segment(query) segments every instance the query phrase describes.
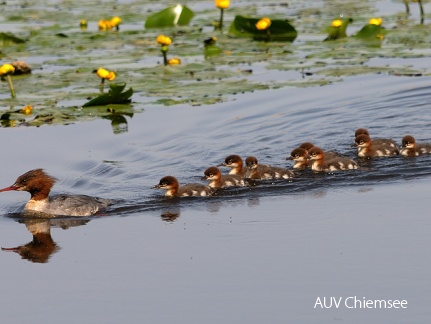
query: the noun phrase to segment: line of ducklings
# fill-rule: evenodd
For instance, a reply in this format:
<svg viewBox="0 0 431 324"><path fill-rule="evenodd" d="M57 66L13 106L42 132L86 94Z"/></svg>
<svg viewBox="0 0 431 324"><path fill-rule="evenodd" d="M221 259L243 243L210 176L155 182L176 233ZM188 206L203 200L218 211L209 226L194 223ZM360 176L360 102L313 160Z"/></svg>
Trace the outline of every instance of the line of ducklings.
<svg viewBox="0 0 431 324"><path fill-rule="evenodd" d="M222 164L207 168L204 173L204 179L209 181L208 185L193 183L180 186L178 180L172 176L163 177L157 185L150 188L166 190L165 197L211 196L217 189L238 186L247 186L247 180L258 180L291 179L296 174L291 170L283 168L260 164L255 156L248 156L245 161L245 169L242 158L237 155L229 155ZM357 155L361 158L387 157L401 154L407 157L412 157L431 153L431 144L425 143L417 143L412 135L407 135L402 138L402 144L400 149L395 140L382 138L371 139L369 132L364 128L358 128L355 133L355 141L353 145L357 147ZM294 160L293 170L301 170L310 169L316 172L330 172L352 170L359 169L357 162L350 158L333 151L325 151L309 142L305 142L292 151L287 160ZM229 174L223 175L218 167L225 166L230 168Z"/></svg>

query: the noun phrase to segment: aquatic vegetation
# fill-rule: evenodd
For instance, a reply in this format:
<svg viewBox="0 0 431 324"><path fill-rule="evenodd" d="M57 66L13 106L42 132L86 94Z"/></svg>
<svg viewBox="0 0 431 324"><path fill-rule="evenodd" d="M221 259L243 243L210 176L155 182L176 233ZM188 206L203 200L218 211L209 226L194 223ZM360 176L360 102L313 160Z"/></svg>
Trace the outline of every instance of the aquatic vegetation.
<svg viewBox="0 0 431 324"><path fill-rule="evenodd" d="M186 6L180 4L174 5L154 14L150 15L147 19L145 23L145 28L158 28L165 27L184 26L188 25L194 16L194 12Z"/></svg>
<svg viewBox="0 0 431 324"><path fill-rule="evenodd" d="M101 80L100 87L100 92L103 93L104 91L104 84L105 80L112 81L116 78L115 72L111 71L109 71L103 68L100 68L94 71Z"/></svg>
<svg viewBox="0 0 431 324"><path fill-rule="evenodd" d="M17 75L18 66L11 77L16 89L26 89L19 92L18 98L12 98L2 90L2 124L35 125L55 123L60 124L101 118L106 112L106 105L97 115L87 116L89 109L80 109L94 94L94 78L89 63L119 71L128 85L135 90L134 107L129 107L128 112L142 111L144 104L167 105L186 104L195 106L233 100L235 94L289 86L302 87L313 87L339 82L352 75L383 74L414 76L431 74L429 68L417 67L402 59L411 58L428 58L431 54L431 41L429 37L429 25L423 25L399 14L381 15L383 23L378 24L379 19L369 20L377 12L368 2L345 0L339 7L346 15L328 28L334 14L334 5L311 2L303 3L295 0L287 6L276 3L269 4L252 0L237 6L230 2L225 11L224 24L231 26L224 32L213 29L214 7L215 2L193 14L193 25L183 24L187 10L184 6L179 17L173 10L178 6L172 6L170 26L150 26L154 3L134 0L117 7L115 12L123 17L122 32L100 32L97 23L88 23L84 33L77 23L82 16L82 12L76 15L60 11L53 12L34 7L23 7L19 16L7 6L3 9L5 31L22 41L13 42L11 37L0 49L7 62L13 59L30 58L32 65L32 75ZM86 17L110 17L113 8L102 8L77 0ZM172 51L172 38L175 44L175 53L179 58L166 56L166 64L173 68L162 69L154 62L161 62L160 52L164 45L167 52ZM16 113L14 107L25 107L28 103L37 108L28 116ZM169 35L171 44L165 45L154 42L159 34ZM288 33L283 34L284 26L277 35L278 21L292 26ZM257 10L256 3L270 19L270 23L262 19ZM322 42L334 27L338 32L327 38L335 41ZM353 35L346 35L346 26L358 31ZM37 21L30 25L27 17L37 17ZM146 31L142 29L144 19L149 24ZM100 83L116 82L108 80L112 75ZM397 61L397 65L391 66L393 60ZM257 18L245 18L245 14ZM296 41L299 33L301 40Z"/></svg>
<svg viewBox="0 0 431 324"><path fill-rule="evenodd" d="M293 42L296 38L298 34L296 30L288 21L289 20L270 19L266 17L260 19L256 18L250 18L238 15L235 18L230 27L229 32L230 35L238 37L247 37L255 40L274 41L280 41Z"/></svg>
<svg viewBox="0 0 431 324"><path fill-rule="evenodd" d="M103 20L105 19L99 20L98 25L100 31L103 31L112 30L114 27L118 32L120 24L122 23L122 19L120 17L116 16L108 20ZM81 27L83 26L87 26L86 21L84 25L81 20Z"/></svg>
<svg viewBox="0 0 431 324"><path fill-rule="evenodd" d="M109 86L110 88L108 92L97 97L84 104L82 107L100 106L104 106L112 104L125 104L130 103L133 93L133 89L131 88L123 92L126 86L126 83L114 84L111 83Z"/></svg>
<svg viewBox="0 0 431 324"><path fill-rule="evenodd" d="M215 5L219 10L220 8L220 16L218 24L216 27L221 29L223 28L224 10L230 7L230 0L215 0Z"/></svg>
<svg viewBox="0 0 431 324"><path fill-rule="evenodd" d="M11 64L3 64L0 68L0 76L6 78L6 79L8 83L12 98L16 98L16 95L14 87L11 79L11 75L14 73L15 69L15 67Z"/></svg>
<svg viewBox="0 0 431 324"><path fill-rule="evenodd" d="M341 39L341 38L345 38L347 37L346 30L348 26L353 20L352 18L347 18L345 19L337 19L333 20L330 27L329 28L328 35L325 41Z"/></svg>
<svg viewBox="0 0 431 324"><path fill-rule="evenodd" d="M168 59L167 57L167 53L169 50L169 46L172 42L172 39L168 36L166 36L162 34L157 37L157 41L161 46L161 50L163 57L164 65L176 65L181 64L181 60L178 58Z"/></svg>

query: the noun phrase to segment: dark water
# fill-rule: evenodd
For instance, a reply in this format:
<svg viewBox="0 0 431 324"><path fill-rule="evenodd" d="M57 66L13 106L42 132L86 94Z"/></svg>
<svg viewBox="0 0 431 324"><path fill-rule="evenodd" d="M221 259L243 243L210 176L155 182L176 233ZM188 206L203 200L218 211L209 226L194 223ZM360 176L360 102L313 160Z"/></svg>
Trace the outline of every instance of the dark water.
<svg viewBox="0 0 431 324"><path fill-rule="evenodd" d="M292 165L284 159L299 143L306 141L354 157L356 151L350 147L356 127L367 127L374 137L392 137L398 141L409 132L422 141L430 141L430 79L379 75L348 78L337 85L303 89L289 88L238 95L228 102L204 107L146 107L144 112L127 119L128 132L114 134L109 120L61 126L0 128L4 148L0 180L3 187L12 184L17 176L33 168L42 167L59 179L53 192L82 193L123 200L105 215L86 219L25 220L17 213L29 195L21 192L1 193L0 204L4 216L0 221L0 245L5 248L19 247L21 255L6 250L0 253L2 267L0 307L2 323L75 323L78 318L81 323L149 322L154 323L237 323L336 322L362 323L366 322L425 323L429 318L430 287L428 253L430 224L428 208L431 155L409 159L401 157L361 161L361 170L334 174L302 173L290 181L259 184L253 187L227 190L214 197L176 200L164 200L163 192L150 189L164 175L175 175L182 183L199 181L208 166L221 163L228 154L255 155L264 163L282 166ZM314 309L316 298L345 297L408 300L408 309ZM33 240L30 231L38 229L46 234Z"/></svg>

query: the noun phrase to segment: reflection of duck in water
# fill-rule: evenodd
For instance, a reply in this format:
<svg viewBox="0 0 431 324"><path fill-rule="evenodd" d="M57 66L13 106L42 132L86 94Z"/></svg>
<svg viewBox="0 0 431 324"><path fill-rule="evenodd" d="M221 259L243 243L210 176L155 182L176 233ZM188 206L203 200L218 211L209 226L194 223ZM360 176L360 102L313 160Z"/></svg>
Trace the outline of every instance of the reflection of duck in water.
<svg viewBox="0 0 431 324"><path fill-rule="evenodd" d="M10 186L0 190L0 192L13 190L20 191L28 191L32 196L23 209L27 211L35 211L53 215L76 216L86 216L93 215L113 204L114 201L107 199L92 197L85 195L57 195L49 197L50 190L55 183L56 179L50 176L41 169L34 169L18 177L14 184Z"/></svg>
<svg viewBox="0 0 431 324"><path fill-rule="evenodd" d="M12 248L0 248L4 251L12 251L17 253L24 259L37 263L46 263L49 259L52 254L56 252L60 249L57 245L53 240L50 233L50 223L48 219L38 219L26 221L27 229L31 232L33 236L33 240L28 243L27 244Z"/></svg>
<svg viewBox="0 0 431 324"><path fill-rule="evenodd" d="M9 251L18 253L23 259L38 263L47 263L52 254L58 252L61 248L56 244L52 238L50 231L51 226L57 226L66 229L72 226L77 226L84 225L90 220L78 219L80 220L56 219L28 219L18 221L25 224L27 228L33 236L33 239L27 244L11 248L1 248L2 251Z"/></svg>

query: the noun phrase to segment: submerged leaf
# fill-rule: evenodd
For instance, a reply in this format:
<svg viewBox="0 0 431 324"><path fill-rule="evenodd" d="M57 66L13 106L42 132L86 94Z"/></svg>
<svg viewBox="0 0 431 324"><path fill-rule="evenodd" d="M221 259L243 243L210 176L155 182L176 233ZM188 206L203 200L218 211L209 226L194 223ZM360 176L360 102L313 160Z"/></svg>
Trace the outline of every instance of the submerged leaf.
<svg viewBox="0 0 431 324"><path fill-rule="evenodd" d="M107 94L103 94L93 99L82 106L83 107L99 106L103 106L111 104L121 104L130 103L131 99L130 99L133 94L133 90L131 87L128 91L122 92L126 87L126 83L114 84L112 83L109 85L110 89Z"/></svg>
<svg viewBox="0 0 431 324"><path fill-rule="evenodd" d="M5 46L12 43L13 44L18 44L25 43L25 40L21 38L17 37L10 33L6 33L0 32L0 40L2 41L3 45L4 46Z"/></svg>
<svg viewBox="0 0 431 324"><path fill-rule="evenodd" d="M163 10L148 17L145 23L145 28L149 28L172 27L178 25L183 26L188 25L192 19L194 15L193 11L187 7L183 5L178 4L167 8Z"/></svg>
<svg viewBox="0 0 431 324"><path fill-rule="evenodd" d="M270 25L267 29L261 30L257 30L256 23L260 20L257 18L249 18L237 15L231 25L229 31L231 35L239 37L250 37L256 40L263 40L284 41L293 42L297 36L297 32L295 28L286 20L272 20Z"/></svg>

